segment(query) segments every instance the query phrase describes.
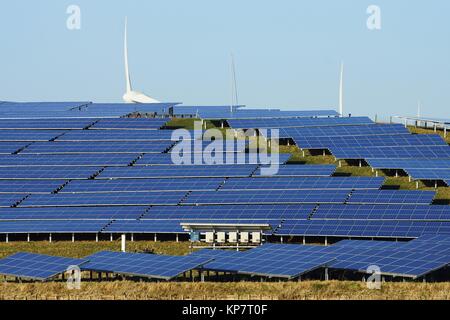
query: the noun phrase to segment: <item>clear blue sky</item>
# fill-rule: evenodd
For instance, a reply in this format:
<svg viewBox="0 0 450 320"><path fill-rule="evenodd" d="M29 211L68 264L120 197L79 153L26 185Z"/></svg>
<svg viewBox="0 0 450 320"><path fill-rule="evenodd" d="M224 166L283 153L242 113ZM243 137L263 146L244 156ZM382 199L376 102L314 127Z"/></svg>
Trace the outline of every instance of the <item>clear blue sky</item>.
<svg viewBox="0 0 450 320"><path fill-rule="evenodd" d="M129 16L129 39L130 61L134 88L164 101L181 101L187 104L229 104L230 98L229 53L235 52L240 103L255 107L275 107L305 109L324 107L336 107L338 98L338 76L340 60L346 63L345 88L346 111L355 114L378 115L402 114L415 115L418 98L423 102L423 115L450 118L450 2L442 0L427 1L411 0L330 0L290 1L238 0L216 1L207 0L121 1L93 0L46 0L32 1L16 0L2 2L0 17L1 47L0 100L39 101L69 100L120 101L125 89L122 45L124 17ZM69 4L80 5L82 23L80 31L69 31L66 27L66 9ZM381 31L368 31L366 9L371 3L381 7L382 27Z"/></svg>

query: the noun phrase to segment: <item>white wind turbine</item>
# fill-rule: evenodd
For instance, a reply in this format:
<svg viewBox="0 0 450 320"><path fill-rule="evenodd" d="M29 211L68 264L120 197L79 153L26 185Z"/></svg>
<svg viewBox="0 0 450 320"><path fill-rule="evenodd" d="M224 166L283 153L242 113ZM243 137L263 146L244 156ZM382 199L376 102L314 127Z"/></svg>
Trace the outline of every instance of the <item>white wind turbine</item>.
<svg viewBox="0 0 450 320"><path fill-rule="evenodd" d="M126 17L125 24L124 47L125 70L126 80L126 92L123 96L123 100L127 103L159 103L159 101L144 94L136 91L133 91L131 83L131 79L129 69L128 59L127 36L127 19Z"/></svg>

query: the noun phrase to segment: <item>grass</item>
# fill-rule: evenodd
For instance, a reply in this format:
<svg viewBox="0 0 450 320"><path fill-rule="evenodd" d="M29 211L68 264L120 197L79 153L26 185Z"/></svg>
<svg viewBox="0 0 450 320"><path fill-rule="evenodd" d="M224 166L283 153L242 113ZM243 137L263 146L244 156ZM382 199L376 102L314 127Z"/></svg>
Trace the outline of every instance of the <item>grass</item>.
<svg viewBox="0 0 450 320"><path fill-rule="evenodd" d="M42 283L0 283L0 299L107 299L111 300L130 299L146 300L163 299L189 300L196 299L226 299L233 300L246 299L255 300L260 299L273 300L324 300L328 299L339 300L391 300L450 299L450 283L398 283L392 282L382 284L381 290L369 290L363 282L347 281L332 281L322 282L316 281L294 282L240 282L236 283L198 282L172 282L168 283L162 282L134 282L123 280L106 282L82 282L80 290L68 290L64 282Z"/></svg>
<svg viewBox="0 0 450 320"><path fill-rule="evenodd" d="M76 258L81 258L103 250L116 251L120 250L121 246L120 240L111 242L107 241L96 242L92 241L75 241L77 242L58 241L50 243L45 241L39 241L35 242L20 242L0 243L0 259L17 252L30 252L50 255L71 257ZM189 253L189 242L162 242L140 241L133 242L127 241L127 252L136 252L151 251L156 254L179 255L184 255Z"/></svg>

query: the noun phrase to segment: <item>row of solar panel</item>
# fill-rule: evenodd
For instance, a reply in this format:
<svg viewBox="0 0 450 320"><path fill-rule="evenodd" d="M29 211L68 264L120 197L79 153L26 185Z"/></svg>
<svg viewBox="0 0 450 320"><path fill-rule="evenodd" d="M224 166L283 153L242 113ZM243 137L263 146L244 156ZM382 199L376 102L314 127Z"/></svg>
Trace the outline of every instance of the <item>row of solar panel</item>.
<svg viewBox="0 0 450 320"><path fill-rule="evenodd" d="M117 129L128 130L135 129L144 130L152 130L159 129L165 125L169 120L168 118L119 118L109 119L87 118L75 118L62 119L56 121L53 119L0 119L0 129L57 129L61 130L90 129L102 129L113 130Z"/></svg>
<svg viewBox="0 0 450 320"><path fill-rule="evenodd" d="M138 192L94 193L86 194L80 193L34 194L30 195L22 194L2 194L0 198L0 207L7 207L17 206L22 207L55 207L108 206L134 206L165 205L221 205L244 204L317 204L321 203L380 204L429 204L434 200L435 192L431 191L385 190L358 190L350 192L349 190L284 190L228 191L195 191L187 193L183 191L156 192Z"/></svg>
<svg viewBox="0 0 450 320"><path fill-rule="evenodd" d="M0 260L0 274L4 275L37 280L47 280L67 271L72 266L79 266L85 271L93 271L170 280L190 270L196 269L231 272L230 273L277 277L292 279L297 278L306 273L322 268L329 268L371 274L370 265L377 265L381 275L408 277L415 279L445 267L450 261L449 238L444 236L424 237L405 243L399 243L376 241L342 241L329 247L298 245L268 244L243 252L203 249L186 256L171 256L101 251L81 259L75 259L27 253L18 253ZM424 246L432 250L423 251Z"/></svg>
<svg viewBox="0 0 450 320"><path fill-rule="evenodd" d="M439 135L421 135L404 134L400 135L379 135L365 136L327 137L295 137L294 140L297 146L303 149L328 149L333 148L366 147L380 146L378 147L394 146L447 146L447 144L443 138Z"/></svg>
<svg viewBox="0 0 450 320"><path fill-rule="evenodd" d="M333 155L338 159L369 159L374 158L381 159L379 158L394 159L415 159L419 158L430 159L450 159L450 146L446 145L447 146L398 146L376 147L349 147L343 148L331 147L330 150Z"/></svg>
<svg viewBox="0 0 450 320"><path fill-rule="evenodd" d="M207 206L154 206L150 207L136 206L92 207L56 207L34 208L0 208L0 220L138 220L175 220L184 221L189 220L193 221L206 220L222 221L233 220L309 220L324 220L401 221L435 221L450 222L450 206L442 205L373 205L367 204L361 205L323 204L318 206L314 204L300 204L292 205L280 204L272 205L268 204L264 205L253 204L251 205Z"/></svg>
<svg viewBox="0 0 450 320"><path fill-rule="evenodd" d="M234 129L267 128L278 128L301 127L335 126L344 125L360 125L375 124L369 117L330 117L328 118L300 118L278 119L274 118L262 119L232 119L228 120L229 125Z"/></svg>
<svg viewBox="0 0 450 320"><path fill-rule="evenodd" d="M132 163L136 166L173 165L175 160L181 159L185 164L191 163L196 165L198 163L206 165L213 161L217 164L265 164L263 163L283 164L287 162L291 156L290 154L280 154L268 157L263 154L257 153L241 153L223 153L222 157L217 154L213 154L211 159L197 154L185 154L173 159L171 153L158 154L120 153L102 153L70 154L28 154L0 155L0 167L18 167L71 166L128 166ZM331 168L335 166L327 166L321 167L317 166L317 170ZM305 171L310 167L304 166ZM297 168L293 166L292 169ZM325 175L333 174L331 173Z"/></svg>
<svg viewBox="0 0 450 320"><path fill-rule="evenodd" d="M200 178L194 179L188 178L166 179L132 179L104 180L74 180L70 181L62 180L0 180L0 194L9 193L20 193L29 194L50 193L58 191L58 193L100 193L133 192L169 191L226 190L298 190L321 189L337 190L380 189L384 181L384 178L368 177L273 177L269 178L231 178L227 180L224 178Z"/></svg>

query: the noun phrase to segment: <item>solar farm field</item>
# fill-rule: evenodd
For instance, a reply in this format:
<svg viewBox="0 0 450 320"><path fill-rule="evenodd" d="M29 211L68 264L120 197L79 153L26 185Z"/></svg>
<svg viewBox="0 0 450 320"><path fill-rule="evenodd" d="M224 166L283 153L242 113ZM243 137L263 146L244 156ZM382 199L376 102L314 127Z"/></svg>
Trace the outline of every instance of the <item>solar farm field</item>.
<svg viewBox="0 0 450 320"><path fill-rule="evenodd" d="M0 233L0 275L4 280L1 299L76 299L80 297L96 299L331 299L407 299L448 297L443 289L449 280L450 250L450 147L445 133L406 127L402 125L376 123L367 117L339 117L332 111L310 111L286 112L275 110L230 113L227 107L194 113L197 118L173 118L166 113L166 106L150 106L157 112L148 118L136 113L111 118L111 111L120 112L120 105L93 105L88 118L73 118L73 110L60 110L57 119L0 119ZM82 290L74 292L65 291L66 276L80 274ZM362 281L369 281L375 271L383 290L369 291ZM208 141L208 128L227 135ZM280 129L282 139L270 141L271 128ZM217 148L212 161L203 155L213 144ZM176 152L183 146L190 148L187 157ZM227 150L231 141L237 149ZM267 169L276 164L275 173ZM174 163L178 156L183 163Z"/></svg>

